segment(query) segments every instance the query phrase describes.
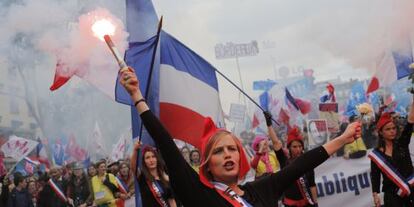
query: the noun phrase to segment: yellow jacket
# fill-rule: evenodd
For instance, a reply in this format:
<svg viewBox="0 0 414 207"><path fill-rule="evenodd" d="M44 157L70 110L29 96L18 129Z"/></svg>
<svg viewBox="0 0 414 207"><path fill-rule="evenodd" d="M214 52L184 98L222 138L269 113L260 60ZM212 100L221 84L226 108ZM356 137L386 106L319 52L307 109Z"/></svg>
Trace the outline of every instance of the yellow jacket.
<svg viewBox="0 0 414 207"><path fill-rule="evenodd" d="M278 160L277 159L275 152L272 150L268 152L269 156L269 159L273 172L274 173L280 170L280 165ZM266 167L265 163L261 160L259 160L256 170L256 177L258 177L266 173Z"/></svg>
<svg viewBox="0 0 414 207"><path fill-rule="evenodd" d="M116 201L115 197L109 188L105 185L104 185L103 181L106 177L107 174L110 182L119 188L118 184L115 179L114 175L109 173L105 173L102 177L97 175L93 177L91 181L92 185L93 192L94 198L94 202L99 205L103 204L108 203L108 207L116 207L115 201Z"/></svg>

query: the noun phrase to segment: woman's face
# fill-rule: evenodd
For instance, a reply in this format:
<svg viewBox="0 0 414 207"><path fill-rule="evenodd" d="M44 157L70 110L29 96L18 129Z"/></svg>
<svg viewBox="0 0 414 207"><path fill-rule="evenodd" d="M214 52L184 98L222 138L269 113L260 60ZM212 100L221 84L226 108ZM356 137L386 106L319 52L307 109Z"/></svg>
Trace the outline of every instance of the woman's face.
<svg viewBox="0 0 414 207"><path fill-rule="evenodd" d="M394 122L390 122L386 124L382 127L382 128L380 132L383 138L387 140L394 140L396 138L397 134L397 128Z"/></svg>
<svg viewBox="0 0 414 207"><path fill-rule="evenodd" d="M127 165L123 164L124 165L121 165L120 171L119 171L122 176L128 176L129 172L129 169Z"/></svg>
<svg viewBox="0 0 414 207"><path fill-rule="evenodd" d="M146 166L149 170L156 169L157 165L157 159L154 153L155 152L149 151L147 151L144 155L144 162Z"/></svg>
<svg viewBox="0 0 414 207"><path fill-rule="evenodd" d="M211 152L211 156L208 162L208 170L213 176L214 180L225 183L232 183L237 182L239 171L239 165L240 157L239 150L235 141L231 134L226 134L219 138L213 147Z"/></svg>
<svg viewBox="0 0 414 207"><path fill-rule="evenodd" d="M199 164L200 160L200 155L198 151L194 151L191 155L191 160L194 164L195 163Z"/></svg>
<svg viewBox="0 0 414 207"><path fill-rule="evenodd" d="M28 185L28 191L31 195L32 194L36 192L36 183L34 182L29 182Z"/></svg>
<svg viewBox="0 0 414 207"><path fill-rule="evenodd" d="M303 147L301 143L302 142L296 141L292 141L292 143L290 145L289 149L292 157L295 158L299 156L303 153Z"/></svg>
<svg viewBox="0 0 414 207"><path fill-rule="evenodd" d="M98 167L98 171L97 169L99 175L104 175L106 171L107 170L106 165L105 163L101 163Z"/></svg>
<svg viewBox="0 0 414 207"><path fill-rule="evenodd" d="M181 152L183 157L187 160L189 159L189 156L190 152L188 148L184 147L185 148L182 148Z"/></svg>
<svg viewBox="0 0 414 207"><path fill-rule="evenodd" d="M261 146L263 150L262 152L268 152L269 150L269 143L267 139L263 139L265 140L260 141L259 146L259 150Z"/></svg>
<svg viewBox="0 0 414 207"><path fill-rule="evenodd" d="M94 166L90 166L88 169L88 173L90 177L91 176L92 177L96 175L97 171L95 167Z"/></svg>
<svg viewBox="0 0 414 207"><path fill-rule="evenodd" d="M76 177L81 177L83 172L83 170L81 169L74 169L74 171L73 172Z"/></svg>

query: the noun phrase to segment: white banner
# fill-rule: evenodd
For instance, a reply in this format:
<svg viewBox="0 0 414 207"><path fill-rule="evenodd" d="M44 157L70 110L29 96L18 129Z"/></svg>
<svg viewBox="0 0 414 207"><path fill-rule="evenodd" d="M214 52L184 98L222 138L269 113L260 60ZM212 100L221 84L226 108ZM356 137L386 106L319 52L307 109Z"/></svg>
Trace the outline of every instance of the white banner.
<svg viewBox="0 0 414 207"><path fill-rule="evenodd" d="M30 140L12 135L13 136L10 136L8 141L2 145L1 149L4 153L6 158L7 157L11 157L17 160L17 162L18 162L28 155L38 144L38 142L33 140Z"/></svg>
<svg viewBox="0 0 414 207"><path fill-rule="evenodd" d="M331 158L315 169L315 180L318 192L318 200L319 206L357 207L366 207L373 206L372 194L370 176L370 162L369 157L365 156L358 159L352 159L346 160L341 157L335 157Z"/></svg>

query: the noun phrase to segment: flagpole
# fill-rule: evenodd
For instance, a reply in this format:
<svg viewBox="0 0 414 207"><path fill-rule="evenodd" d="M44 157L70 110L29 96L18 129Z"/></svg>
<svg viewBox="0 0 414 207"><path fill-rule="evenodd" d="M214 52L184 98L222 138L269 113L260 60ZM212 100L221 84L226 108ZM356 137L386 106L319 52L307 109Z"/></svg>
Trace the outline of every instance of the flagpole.
<svg viewBox="0 0 414 207"><path fill-rule="evenodd" d="M213 67L215 71L219 74L231 84L243 94L252 102L263 112L265 112L265 110L245 92L227 77L222 73L218 70ZM280 125L272 116L272 119L276 124L277 125L279 126Z"/></svg>
<svg viewBox="0 0 414 207"><path fill-rule="evenodd" d="M151 61L149 75L145 92L145 98L147 101L151 81L152 77L153 67L154 67L155 59L156 54L159 40L160 36L160 34L162 27L163 17L162 15L158 24L156 39ZM141 121L141 125L139 135L139 140L140 142L142 138L143 124Z"/></svg>

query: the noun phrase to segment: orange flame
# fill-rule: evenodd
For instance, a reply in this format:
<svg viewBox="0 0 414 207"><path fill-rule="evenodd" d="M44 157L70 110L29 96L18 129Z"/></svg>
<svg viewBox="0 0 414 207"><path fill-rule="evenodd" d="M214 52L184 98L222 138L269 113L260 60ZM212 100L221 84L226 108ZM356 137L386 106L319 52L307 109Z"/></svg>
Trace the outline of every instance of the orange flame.
<svg viewBox="0 0 414 207"><path fill-rule="evenodd" d="M115 26L109 20L105 19L103 19L96 21L92 26L92 28L91 28L95 36L102 40L103 42L104 38L104 35L114 35L115 31Z"/></svg>

